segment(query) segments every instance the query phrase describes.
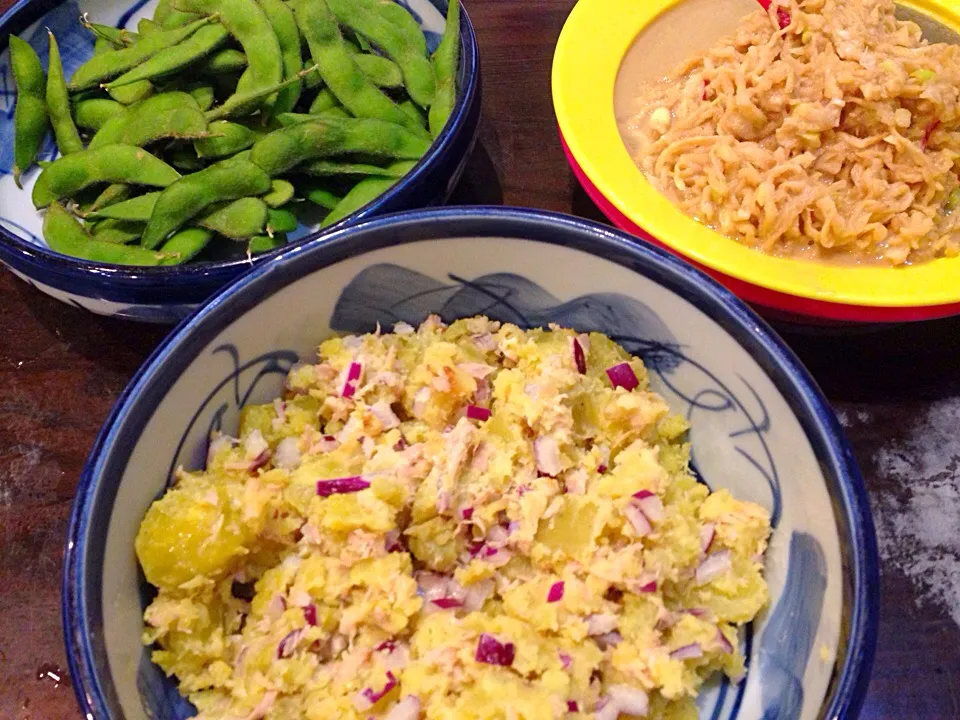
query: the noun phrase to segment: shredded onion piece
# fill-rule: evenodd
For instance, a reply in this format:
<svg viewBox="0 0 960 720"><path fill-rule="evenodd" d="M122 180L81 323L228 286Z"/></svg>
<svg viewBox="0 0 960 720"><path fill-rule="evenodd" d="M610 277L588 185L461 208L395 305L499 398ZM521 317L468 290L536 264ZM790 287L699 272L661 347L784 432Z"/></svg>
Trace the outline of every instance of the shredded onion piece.
<svg viewBox="0 0 960 720"><path fill-rule="evenodd" d="M491 416L491 409L481 407L474 405L467 405L466 410L466 416L468 419L475 420L482 422L488 420Z"/></svg>
<svg viewBox="0 0 960 720"><path fill-rule="evenodd" d="M573 354L577 369L580 374L586 374L587 370L585 355L582 347L578 339L575 336L572 340Z"/></svg>
<svg viewBox="0 0 960 720"><path fill-rule="evenodd" d="M623 640L622 635L616 631L597 636L594 639L600 649L604 651L612 647L619 645Z"/></svg>
<svg viewBox="0 0 960 720"><path fill-rule="evenodd" d="M730 550L722 550L708 556L696 569L696 581L698 585L703 585L730 570L732 566L731 555Z"/></svg>
<svg viewBox="0 0 960 720"><path fill-rule="evenodd" d="M374 705L390 691L398 685L397 680L391 671L386 671L387 680L382 690L376 691L369 687L361 691L354 699L354 705L360 712L367 710Z"/></svg>
<svg viewBox="0 0 960 720"><path fill-rule="evenodd" d="M712 523L705 523L701 528L700 532L701 548L702 553L707 554L713 542L715 534L715 525Z"/></svg>
<svg viewBox="0 0 960 720"><path fill-rule="evenodd" d="M464 602L454 597L444 597L431 600L432 604L442 609L453 609L463 607Z"/></svg>
<svg viewBox="0 0 960 720"><path fill-rule="evenodd" d="M464 521L468 521L472 518L474 511L474 507L464 507L459 510L460 519Z"/></svg>
<svg viewBox="0 0 960 720"><path fill-rule="evenodd" d="M622 387L627 390L631 391L639 386L639 381L634 371L629 363L623 362L606 369L606 373L611 382L614 387Z"/></svg>
<svg viewBox="0 0 960 720"><path fill-rule="evenodd" d="M656 523L660 522L664 519L665 513L662 501L659 497L651 493L640 496L647 491L640 491L634 495L636 505L642 510L644 514L651 522Z"/></svg>
<svg viewBox="0 0 960 720"><path fill-rule="evenodd" d="M385 400L379 400L370 407L371 412L377 417L384 429L388 430L399 426L401 421L394 412L389 403Z"/></svg>
<svg viewBox="0 0 960 720"><path fill-rule="evenodd" d="M317 615L316 606L313 604L309 604L303 608L303 613L306 621L309 626L317 626Z"/></svg>
<svg viewBox="0 0 960 720"><path fill-rule="evenodd" d="M320 480L316 482L316 493L318 496L325 497L338 494L344 494L362 491L370 487L370 483L365 480L360 476L345 477L327 480Z"/></svg>
<svg viewBox="0 0 960 720"><path fill-rule="evenodd" d="M419 698L414 695L409 695L399 702L390 712L384 720L418 720L421 706Z"/></svg>
<svg viewBox="0 0 960 720"><path fill-rule="evenodd" d="M563 669L568 669L572 665L573 659L570 655L561 652L559 655L560 662Z"/></svg>
<svg viewBox="0 0 960 720"><path fill-rule="evenodd" d="M649 593L656 592L658 586L656 580L652 580L638 586L638 591L641 593Z"/></svg>
<svg viewBox="0 0 960 720"><path fill-rule="evenodd" d="M934 132L938 129L941 124L941 119L934 119L926 128L920 144L921 150L925 151Z"/></svg>
<svg viewBox="0 0 960 720"><path fill-rule="evenodd" d="M427 408L431 395L431 390L428 386L424 386L414 395L412 407L413 413L417 418L422 417Z"/></svg>
<svg viewBox="0 0 960 720"><path fill-rule="evenodd" d="M548 591L547 600L548 603L554 603L559 601L563 598L565 585L563 581L560 581L553 584Z"/></svg>
<svg viewBox="0 0 960 720"><path fill-rule="evenodd" d="M287 634L280 642L277 649L277 658L280 659L287 658L293 655L301 634L301 630L294 630Z"/></svg>
<svg viewBox="0 0 960 720"><path fill-rule="evenodd" d="M624 508L624 513L627 518L633 527L638 537L643 537L649 534L653 529L648 519L641 509L633 505L629 505Z"/></svg>
<svg viewBox="0 0 960 720"><path fill-rule="evenodd" d="M502 643L493 636L484 632L479 639L475 655L476 661L482 663L508 667L512 665L515 657L515 647L513 643L508 642Z"/></svg>
<svg viewBox="0 0 960 720"><path fill-rule="evenodd" d="M538 437L534 442L534 453L537 470L542 473L551 477L558 475L562 470L559 448L556 440L549 436Z"/></svg>
<svg viewBox="0 0 960 720"><path fill-rule="evenodd" d="M357 362L352 362L348 368L346 378L343 386L341 390L341 397L347 398L351 398L354 394L357 388L357 383L361 377L362 369L362 365Z"/></svg>
<svg viewBox="0 0 960 720"><path fill-rule="evenodd" d="M679 660L694 659L699 658L703 655L702 646L698 643L691 643L677 649L669 654L672 659Z"/></svg>
<svg viewBox="0 0 960 720"><path fill-rule="evenodd" d="M718 627L717 632L717 641L720 646L722 651L726 653L730 653L734 652L734 647L726 637L722 631Z"/></svg>
<svg viewBox="0 0 960 720"><path fill-rule="evenodd" d="M624 713L635 716L645 716L649 709L649 700L646 692L640 689L625 685L614 685L608 689L611 704L615 705L620 713Z"/></svg>
<svg viewBox="0 0 960 720"><path fill-rule="evenodd" d="M491 578L471 584L467 587L463 602L464 609L468 612L475 612L481 610L487 599L493 592L495 585L495 581Z"/></svg>
<svg viewBox="0 0 960 720"><path fill-rule="evenodd" d="M299 439L295 437L286 437L278 443L274 456L274 463L277 467L289 470L295 469L301 463L301 455L299 447Z"/></svg>
<svg viewBox="0 0 960 720"><path fill-rule="evenodd" d="M415 332L415 328L409 324L403 321L398 321L400 322L395 323L393 330L394 334L401 336L406 336L411 335Z"/></svg>
<svg viewBox="0 0 960 720"><path fill-rule="evenodd" d="M593 636L603 635L616 630L619 624L619 619L616 615L608 614L592 614L586 618L588 635Z"/></svg>

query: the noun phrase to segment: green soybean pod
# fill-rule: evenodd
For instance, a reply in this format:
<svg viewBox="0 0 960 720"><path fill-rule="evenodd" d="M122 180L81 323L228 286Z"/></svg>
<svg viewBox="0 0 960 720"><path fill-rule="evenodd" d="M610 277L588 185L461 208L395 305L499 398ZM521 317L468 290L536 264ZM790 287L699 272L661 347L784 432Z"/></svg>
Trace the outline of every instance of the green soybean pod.
<svg viewBox="0 0 960 720"><path fill-rule="evenodd" d="M145 223L150 219L157 200L160 195L160 191L155 191L115 203L89 212L88 217L92 219L115 219Z"/></svg>
<svg viewBox="0 0 960 720"><path fill-rule="evenodd" d="M152 83L148 80L141 80L136 82L113 88L108 88L107 91L111 98L120 103L126 105L132 105L154 95L155 89Z"/></svg>
<svg viewBox="0 0 960 720"><path fill-rule="evenodd" d="M201 111L205 111L213 106L215 99L215 95L213 87L207 84L194 84L185 90L195 101Z"/></svg>
<svg viewBox="0 0 960 720"><path fill-rule="evenodd" d="M239 198L263 195L271 189L270 177L258 166L247 160L225 164L216 164L198 172L188 175L173 183L163 191L158 199L141 241L143 247L154 248L161 244L169 235L214 204Z"/></svg>
<svg viewBox="0 0 960 720"><path fill-rule="evenodd" d="M325 110L330 109L339 105L335 95L327 88L322 88L314 99L309 107L309 114L317 114Z"/></svg>
<svg viewBox="0 0 960 720"><path fill-rule="evenodd" d="M127 246L93 239L80 222L59 203L54 203L47 209L43 222L43 236L51 249L61 254L90 261L126 265L154 266L160 264L165 258L164 254L149 251L137 246Z"/></svg>
<svg viewBox="0 0 960 720"><path fill-rule="evenodd" d="M48 31L49 47L48 73L46 87L46 103L51 123L60 153L64 155L83 150L84 146L71 114L71 107L62 65L58 44L53 33Z"/></svg>
<svg viewBox="0 0 960 720"><path fill-rule="evenodd" d="M419 107L410 100L406 100L400 103L401 109L414 119L416 120L421 127L426 127L427 123L427 120Z"/></svg>
<svg viewBox="0 0 960 720"><path fill-rule="evenodd" d="M283 79L283 62L278 38L268 18L255 0L176 0L176 9L207 15L218 15L219 21L240 44L247 58L247 69L241 77L236 90L237 94L255 92L277 84ZM260 103L265 107L269 107L271 102Z"/></svg>
<svg viewBox="0 0 960 720"><path fill-rule="evenodd" d="M271 190L260 198L271 208L278 208L286 204L292 200L295 194L295 189L293 184L286 180L278 178L274 178L271 183Z"/></svg>
<svg viewBox="0 0 960 720"><path fill-rule="evenodd" d="M331 211L321 223L321 227L327 227L358 211L376 199L398 182L398 178L383 178L371 177L358 182ZM398 168L403 169L404 174L410 170L416 164L412 162L396 163Z"/></svg>
<svg viewBox="0 0 960 720"><path fill-rule="evenodd" d="M379 14L394 25L405 42L416 48L418 52L425 56L427 55L426 39L422 30L417 21L406 8L393 0L356 0L357 4Z"/></svg>
<svg viewBox="0 0 960 720"><path fill-rule="evenodd" d="M204 228L190 227L174 233L160 248L159 252L167 258L160 264L167 265L182 264L192 259L202 251L207 246L214 236L213 232Z"/></svg>
<svg viewBox="0 0 960 720"><path fill-rule="evenodd" d="M296 217L291 211L280 208L272 208L268 210L267 230L268 234L292 232L297 229L299 223Z"/></svg>
<svg viewBox="0 0 960 720"><path fill-rule="evenodd" d="M173 29L184 25L196 19L196 15L173 9L171 0L159 0L152 19L165 29Z"/></svg>
<svg viewBox="0 0 960 720"><path fill-rule="evenodd" d="M283 71L283 79L287 80L297 77L302 68L300 35L293 12L282 0L257 0L261 8L275 31L281 52ZM297 82L280 91L272 109L273 114L291 111L296 105L302 90L302 82Z"/></svg>
<svg viewBox="0 0 960 720"><path fill-rule="evenodd" d="M82 99L74 103L72 108L74 119L78 127L94 131L98 131L109 121L125 112L125 106L111 99L101 98Z"/></svg>
<svg viewBox="0 0 960 720"><path fill-rule="evenodd" d="M253 91L233 94L221 105L206 111L206 116L209 121L216 120L231 116L250 112L265 98L294 83L301 81L302 77L312 70L304 70L295 78L281 82L274 86L270 86Z"/></svg>
<svg viewBox="0 0 960 720"><path fill-rule="evenodd" d="M48 127L48 116L45 97L46 93L46 77L37 54L27 42L11 34L9 41L11 70L17 87L17 99L14 117L14 161L13 174L17 186L21 187L20 176L35 161Z"/></svg>
<svg viewBox="0 0 960 720"><path fill-rule="evenodd" d="M123 202L130 198L133 193L133 189L128 185L120 183L114 183L107 186L84 211L88 214L95 213L110 206Z"/></svg>
<svg viewBox="0 0 960 720"><path fill-rule="evenodd" d="M173 147L166 153L166 157L171 164L180 171L184 173L196 172L204 168L206 163L199 159L192 144L180 143L175 143Z"/></svg>
<svg viewBox="0 0 960 720"><path fill-rule="evenodd" d="M321 207L329 210L334 208L341 201L342 197L338 195L325 186L319 183L302 182L298 184L298 191L304 198Z"/></svg>
<svg viewBox="0 0 960 720"><path fill-rule="evenodd" d="M79 90L96 85L108 79L119 75L147 60L162 50L179 43L210 22L209 18L201 18L182 27L171 30L166 30L138 40L133 46L96 55L78 68L74 73L69 84L70 90Z"/></svg>
<svg viewBox="0 0 960 720"><path fill-rule="evenodd" d="M142 18L138 21L137 30L139 35L143 36L147 36L153 33L159 32L163 29L161 25L153 19L146 18Z"/></svg>
<svg viewBox="0 0 960 720"><path fill-rule="evenodd" d="M110 145L99 149L89 149L57 159L40 174L33 188L32 199L38 209L67 196L71 196L83 189L97 183L117 183L166 187L180 178L176 170L141 148L127 145Z"/></svg>
<svg viewBox="0 0 960 720"><path fill-rule="evenodd" d="M137 38L136 34L132 33L125 29L101 24L88 22L85 17L80 19L85 28L91 32L99 40L105 40L113 49L119 49L133 45Z"/></svg>
<svg viewBox="0 0 960 720"><path fill-rule="evenodd" d="M165 118L161 120L160 116L181 109L199 110L195 100L188 94L180 91L174 91L155 95L127 108L124 112L109 119L97 132L91 140L89 146L94 148L116 143L132 144L136 143L124 143L124 138L129 135L162 129ZM142 126L144 122L149 123L146 127Z"/></svg>
<svg viewBox="0 0 960 720"><path fill-rule="evenodd" d="M406 173L394 165L383 167L369 164L327 161L320 160L306 163L298 168L298 171L313 176L321 177L340 176L359 176L392 177L397 178Z"/></svg>
<svg viewBox="0 0 960 720"><path fill-rule="evenodd" d="M249 254L258 254L282 247L287 243L287 238L285 233L275 233L272 237L268 235L261 235L250 239L247 249Z"/></svg>
<svg viewBox="0 0 960 720"><path fill-rule="evenodd" d="M113 219L106 219L97 222L90 230L91 236L94 240L113 243L126 244L138 241L144 231L144 223Z"/></svg>
<svg viewBox="0 0 960 720"><path fill-rule="evenodd" d="M293 0L292 4L298 25L324 81L342 105L355 117L375 118L399 124L418 134L426 135L422 128L416 123L366 77L347 48L336 19L324 0Z"/></svg>
<svg viewBox="0 0 960 720"><path fill-rule="evenodd" d="M221 75L241 72L247 68L247 59L245 54L241 51L234 48L225 48L212 54L202 63L201 72L212 75Z"/></svg>
<svg viewBox="0 0 960 720"><path fill-rule="evenodd" d="M403 87L404 79L400 67L388 58L372 54L362 54L354 57L357 64L367 77L378 87L391 89Z"/></svg>
<svg viewBox="0 0 960 720"><path fill-rule="evenodd" d="M164 76L178 71L207 56L229 40L229 33L222 25L214 23L200 28L188 38L173 46L163 49L141 64L104 85L108 91L142 81Z"/></svg>
<svg viewBox="0 0 960 720"><path fill-rule="evenodd" d="M197 225L232 239L248 239L263 232L268 220L268 207L260 198L244 197L214 208L214 209L201 215L193 220Z"/></svg>
<svg viewBox="0 0 960 720"><path fill-rule="evenodd" d="M209 123L208 129L209 135L194 141L194 147L199 158L220 158L233 155L252 146L256 140L256 134L246 126L228 121L221 120Z"/></svg>
<svg viewBox="0 0 960 720"><path fill-rule="evenodd" d="M406 42L403 35L396 26L379 14L352 0L327 0L330 9L340 22L368 39L400 67L407 90L411 98L420 106L427 107L432 103L435 92L435 77L429 60L424 52Z"/></svg>
<svg viewBox="0 0 960 720"><path fill-rule="evenodd" d="M437 138L449 119L456 101L456 81L459 69L460 37L460 7L459 0L450 0L448 9L444 34L432 57L431 61L436 79L436 92L434 102L429 111L429 128L432 135Z"/></svg>
<svg viewBox="0 0 960 720"><path fill-rule="evenodd" d="M251 160L272 176L280 175L303 162L330 156L358 153L396 159L419 159L429 147L429 142L397 125L379 120L353 118L344 120L326 119L308 121L275 130L257 141L251 150Z"/></svg>

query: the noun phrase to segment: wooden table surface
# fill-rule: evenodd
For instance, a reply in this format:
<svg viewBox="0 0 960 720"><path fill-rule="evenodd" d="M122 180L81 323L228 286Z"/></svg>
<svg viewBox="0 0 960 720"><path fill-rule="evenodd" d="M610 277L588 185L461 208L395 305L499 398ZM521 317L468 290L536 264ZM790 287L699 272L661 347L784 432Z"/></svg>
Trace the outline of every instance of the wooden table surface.
<svg viewBox="0 0 960 720"><path fill-rule="evenodd" d="M883 562L882 620L871 686L861 718L960 719L960 378L960 322L946 321L840 338L783 332L811 369L843 421L863 471L880 527ZM164 329L99 318L59 303L35 291L4 270L0 272L0 719L57 720L80 717L67 674L60 618L60 588L63 545L75 485L96 432L127 381L164 334ZM483 70L484 116L479 145L454 199L459 203L497 203L544 208L602 219L568 170L557 137L550 95L551 51L574 0L468 0L467 6L479 37Z"/></svg>

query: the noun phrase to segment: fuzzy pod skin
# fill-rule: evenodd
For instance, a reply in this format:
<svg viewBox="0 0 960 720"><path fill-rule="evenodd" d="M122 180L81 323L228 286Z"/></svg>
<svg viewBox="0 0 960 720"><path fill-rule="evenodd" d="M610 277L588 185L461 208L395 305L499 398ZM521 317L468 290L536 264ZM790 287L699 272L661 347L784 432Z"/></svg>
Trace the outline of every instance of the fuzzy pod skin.
<svg viewBox="0 0 960 720"><path fill-rule="evenodd" d="M77 219L58 203L53 203L46 212L43 223L43 235L51 249L62 254L90 261L124 265L155 266L163 264L168 259L164 254L147 250L137 246L130 246L94 239Z"/></svg>
<svg viewBox="0 0 960 720"><path fill-rule="evenodd" d="M49 44L49 51L48 72L45 95L47 108L59 151L62 155L66 155L84 150L84 146L71 113L71 107L58 44L52 32L48 32Z"/></svg>
<svg viewBox="0 0 960 720"><path fill-rule="evenodd" d="M27 42L16 36L11 35L9 39L11 69L17 89L17 99L14 117L14 161L13 173L16 184L21 187L20 178L22 173L35 162L49 126L49 120L46 104L46 76L37 54Z"/></svg>

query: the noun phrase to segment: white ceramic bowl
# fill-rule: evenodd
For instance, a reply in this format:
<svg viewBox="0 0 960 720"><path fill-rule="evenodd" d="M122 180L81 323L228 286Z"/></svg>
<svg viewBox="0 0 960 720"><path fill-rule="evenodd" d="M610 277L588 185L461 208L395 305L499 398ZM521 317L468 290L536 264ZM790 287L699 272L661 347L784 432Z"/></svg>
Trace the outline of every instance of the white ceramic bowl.
<svg viewBox="0 0 960 720"><path fill-rule="evenodd" d="M93 449L78 490L67 547L64 586L65 632L78 699L88 718L180 720L192 712L140 644L141 614L148 596L133 553L134 535L148 505L163 491L175 467L198 468L212 427L235 432L241 404L264 402L280 393L285 373L298 358L311 358L320 341L336 331L368 332L402 319L414 325L435 311L448 320L480 313L531 327L554 323L609 334L647 362L656 389L691 420L695 467L706 484L765 505L772 513L774 531L765 564L773 601L760 619L742 632L741 645L751 665L745 682L736 687L718 678L700 698L701 718L853 718L862 703L873 658L878 608L878 567L874 529L862 482L834 414L795 357L753 313L715 282L664 252L635 244L627 235L577 219L534 211L481 208L407 213L370 221L334 234L324 245L294 249L238 281L177 329L153 355L120 399Z"/></svg>

